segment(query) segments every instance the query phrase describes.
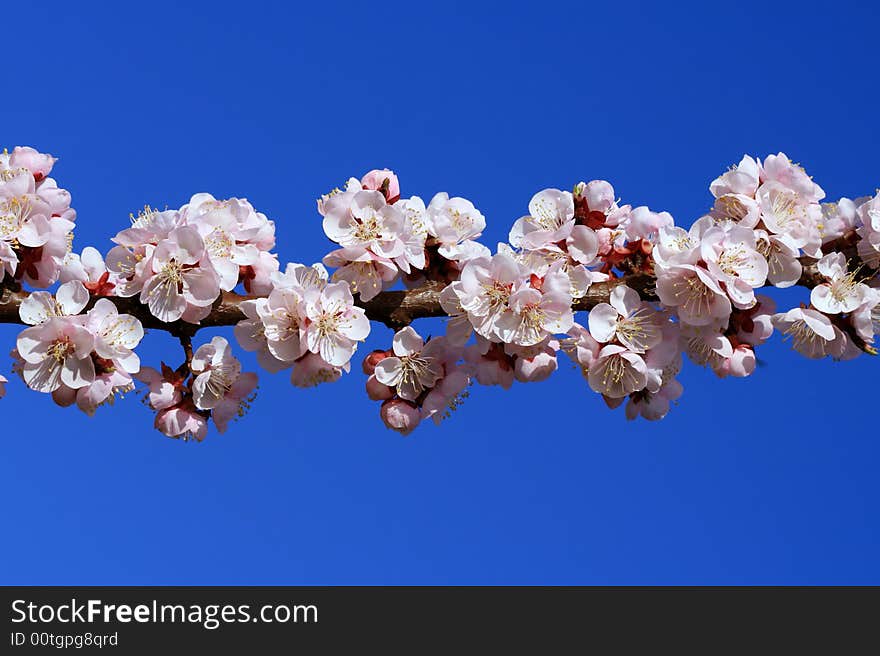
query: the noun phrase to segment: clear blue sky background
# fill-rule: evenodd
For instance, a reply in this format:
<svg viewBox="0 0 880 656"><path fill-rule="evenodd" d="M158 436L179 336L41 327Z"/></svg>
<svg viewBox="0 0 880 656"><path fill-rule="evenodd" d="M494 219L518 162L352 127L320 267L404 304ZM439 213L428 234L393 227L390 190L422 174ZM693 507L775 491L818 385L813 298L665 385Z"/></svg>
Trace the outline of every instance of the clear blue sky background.
<svg viewBox="0 0 880 656"><path fill-rule="evenodd" d="M479 3L249 3L9 3L3 9L6 80L0 114L2 144L29 144L60 156L55 176L73 195L78 217L77 246L109 247L109 239L142 204L180 206L195 192L245 196L275 220L283 259L316 261L328 250L313 203L317 195L353 175L386 165L399 172L406 194L445 191L472 199L488 218L487 243L502 239L536 190L600 177L610 180L625 201L669 211L686 226L709 207L708 182L743 155L783 151L806 166L832 198L870 194L880 182L876 29L878 10L867 3L735 3L731 4L541 3L483 6ZM864 357L854 363L806 362L777 340L759 353L766 364L749 380L717 380L710 372L687 365L682 402L663 423L626 422L621 411L610 412L567 362L550 382L511 389L475 388L467 404L441 428L424 427L406 440L383 428L357 374L319 390L295 390L283 376L263 375L259 397L250 416L200 445L169 440L152 429L152 413L133 397L91 419L12 382L2 408L0 582L33 584L880 583L878 514L880 446L875 422L880 362ZM170 337L149 335L141 351L147 364L180 358ZM366 347L387 345L391 333L377 327ZM10 347L18 328L5 325L0 335Z"/></svg>

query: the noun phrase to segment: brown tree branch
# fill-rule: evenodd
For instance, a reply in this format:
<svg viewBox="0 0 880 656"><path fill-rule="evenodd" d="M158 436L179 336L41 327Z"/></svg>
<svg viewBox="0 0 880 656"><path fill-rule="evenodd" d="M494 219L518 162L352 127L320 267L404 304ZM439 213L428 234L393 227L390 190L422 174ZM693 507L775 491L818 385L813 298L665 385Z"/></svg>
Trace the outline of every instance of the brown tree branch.
<svg viewBox="0 0 880 656"><path fill-rule="evenodd" d="M444 283L430 282L416 289L382 292L366 303L356 298L356 305L363 308L370 320L382 323L393 329L401 328L420 318L446 316L439 299ZM201 328L232 326L246 318L240 307L242 301L253 299L258 297L240 295L233 292L224 292L215 303L209 316L198 325L182 322L164 323L152 316L146 306L136 297L129 298L109 297L121 313L129 314L139 319L145 328L165 331L182 340L189 340ZM620 284L625 284L639 292L644 300L656 301L655 278L647 274L630 274L619 278L591 285L585 296L574 301L573 309L577 311L589 310L599 303L608 302L611 291ZM28 295L26 291L3 290L0 296L0 323L22 324L19 314L19 306ZM805 257L801 259L804 269L799 284L810 289L823 281L815 266L815 260ZM92 306L97 299L93 298L88 307Z"/></svg>

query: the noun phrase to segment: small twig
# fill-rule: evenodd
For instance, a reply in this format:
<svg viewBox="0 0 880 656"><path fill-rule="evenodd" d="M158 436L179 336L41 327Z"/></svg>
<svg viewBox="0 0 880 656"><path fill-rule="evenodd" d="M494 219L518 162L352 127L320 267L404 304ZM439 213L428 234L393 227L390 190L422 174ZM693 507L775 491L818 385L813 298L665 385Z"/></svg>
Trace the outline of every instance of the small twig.
<svg viewBox="0 0 880 656"><path fill-rule="evenodd" d="M184 368L187 370L191 370L191 365L193 357L192 336L189 332L183 333L182 331L179 337L180 343L184 350L185 360L180 368Z"/></svg>

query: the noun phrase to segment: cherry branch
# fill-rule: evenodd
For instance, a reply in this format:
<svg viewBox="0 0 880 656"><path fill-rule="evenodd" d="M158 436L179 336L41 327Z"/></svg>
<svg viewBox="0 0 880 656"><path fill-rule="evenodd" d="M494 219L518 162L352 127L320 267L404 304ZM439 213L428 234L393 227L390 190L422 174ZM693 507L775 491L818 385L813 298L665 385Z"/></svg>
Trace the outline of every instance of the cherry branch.
<svg viewBox="0 0 880 656"><path fill-rule="evenodd" d="M397 330L421 318L448 316L440 304L440 293L446 284L439 282L429 282L414 289L382 292L368 302L356 300L356 305L364 309L368 318ZM166 323L154 317L138 298L107 297L116 305L119 312L136 317L145 328L165 331L187 343L199 329L232 326L247 318L241 308L241 302L258 298L225 291L215 302L210 314L197 325L181 321ZM607 302L614 287L624 284L637 291L645 301L657 301L654 276L643 273L636 273L592 284L584 296L574 301L574 311L588 311L598 304ZM4 289L0 295L0 323L24 324L19 315L20 304L29 295L27 291ZM823 281L812 258L802 257L803 272L798 285L811 289ZM98 297L93 297L85 310L91 309Z"/></svg>

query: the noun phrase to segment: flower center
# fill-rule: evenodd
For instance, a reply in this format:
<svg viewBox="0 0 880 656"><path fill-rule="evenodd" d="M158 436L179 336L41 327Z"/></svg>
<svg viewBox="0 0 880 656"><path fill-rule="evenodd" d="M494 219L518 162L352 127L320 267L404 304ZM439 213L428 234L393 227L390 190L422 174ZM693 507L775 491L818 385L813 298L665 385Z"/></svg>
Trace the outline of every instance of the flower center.
<svg viewBox="0 0 880 656"><path fill-rule="evenodd" d="M30 205L26 197L12 198L0 203L0 238L9 240L17 235L29 213Z"/></svg>
<svg viewBox="0 0 880 656"><path fill-rule="evenodd" d="M363 242L373 241L379 239L381 235L382 226L375 212L370 212L370 214L358 223L353 234L357 240Z"/></svg>
<svg viewBox="0 0 880 656"><path fill-rule="evenodd" d="M205 240L205 246L209 253L214 256L226 259L230 258L234 241L225 231L220 228L215 228Z"/></svg>
<svg viewBox="0 0 880 656"><path fill-rule="evenodd" d="M56 361L56 363L61 364L74 352L75 348L70 339L65 337L57 340L48 348L47 352L48 356Z"/></svg>

